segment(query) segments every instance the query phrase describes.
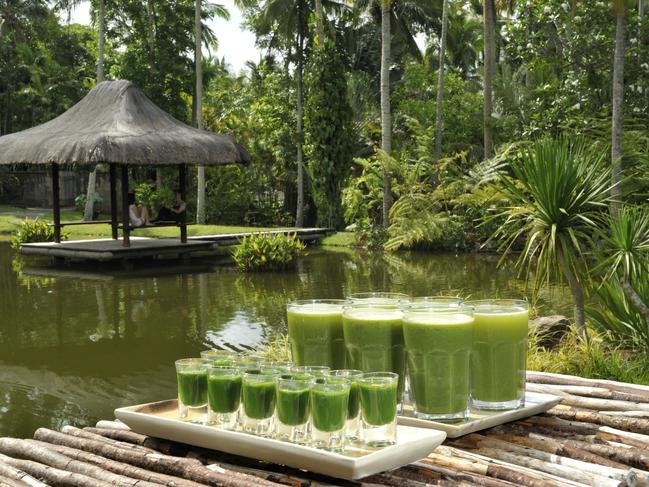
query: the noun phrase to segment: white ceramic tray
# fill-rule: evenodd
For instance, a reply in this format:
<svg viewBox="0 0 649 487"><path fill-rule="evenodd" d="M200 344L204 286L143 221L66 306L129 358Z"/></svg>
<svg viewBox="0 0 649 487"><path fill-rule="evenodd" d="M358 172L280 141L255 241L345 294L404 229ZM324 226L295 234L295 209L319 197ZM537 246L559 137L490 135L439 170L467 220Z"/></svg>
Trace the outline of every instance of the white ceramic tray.
<svg viewBox="0 0 649 487"><path fill-rule="evenodd" d="M445 431L449 438L454 438L509 422L529 417L551 409L561 401L561 397L549 394L526 391L525 406L519 409L502 412L471 410L469 418L465 421L454 423L444 423L416 418L411 409L406 409L403 414L398 417L398 424Z"/></svg>
<svg viewBox="0 0 649 487"><path fill-rule="evenodd" d="M377 450L366 450L359 448L347 448L344 453L335 453L238 432L221 430L207 426L185 422L178 419L177 400L169 400L115 409L115 417L127 424L134 431L147 435L252 458L260 460L308 470L334 477L352 480L395 468L424 458L445 440L447 434L439 430L397 426L397 444Z"/></svg>

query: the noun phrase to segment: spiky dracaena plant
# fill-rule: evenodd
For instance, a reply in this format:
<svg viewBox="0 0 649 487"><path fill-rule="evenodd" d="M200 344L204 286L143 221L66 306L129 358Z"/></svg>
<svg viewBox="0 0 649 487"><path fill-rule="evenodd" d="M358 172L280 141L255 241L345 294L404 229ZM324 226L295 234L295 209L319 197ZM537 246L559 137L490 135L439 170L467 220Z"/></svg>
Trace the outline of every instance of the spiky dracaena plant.
<svg viewBox="0 0 649 487"><path fill-rule="evenodd" d="M507 254L517 242L524 241L524 246L517 262L518 268L528 276L535 274L535 290L547 283L553 275L567 279L573 298L575 324L582 333L585 329L584 308L584 282L588 277L596 230L603 227L608 204L611 200L610 165L604 152L592 150L585 141L560 138L539 140L524 152L522 157L514 159L510 165L511 173L500 175L504 195L512 204L498 216L504 217L504 222L496 231L493 237L503 239L499 249Z"/></svg>

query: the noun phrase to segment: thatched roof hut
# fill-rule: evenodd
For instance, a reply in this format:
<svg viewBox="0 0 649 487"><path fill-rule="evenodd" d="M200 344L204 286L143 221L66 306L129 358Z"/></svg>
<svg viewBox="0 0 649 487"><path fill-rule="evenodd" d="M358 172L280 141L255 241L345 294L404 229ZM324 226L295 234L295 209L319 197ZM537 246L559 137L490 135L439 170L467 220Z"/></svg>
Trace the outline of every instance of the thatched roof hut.
<svg viewBox="0 0 649 487"><path fill-rule="evenodd" d="M69 164L92 165L99 163L108 163L134 165L163 165L196 164L207 165L248 162L250 158L245 149L234 141L231 137L193 128L179 121L158 107L131 82L123 80L101 82L75 105L61 115L41 125L16 133L0 137L0 164Z"/></svg>
<svg viewBox="0 0 649 487"><path fill-rule="evenodd" d="M53 204L55 241L60 243L59 165L94 166L101 163L109 165L111 189L111 222L113 239L117 239L118 229L116 187L117 168L121 166L123 246L129 246L128 179L128 166L178 166L181 196L185 199L186 164L214 165L230 163L247 163L251 159L246 150L231 137L193 128L179 121L158 107L133 84L125 80L101 82L79 102L63 114L44 124L16 133L0 137L0 165L28 164L50 166L52 174ZM180 222L181 242L187 241L186 222Z"/></svg>

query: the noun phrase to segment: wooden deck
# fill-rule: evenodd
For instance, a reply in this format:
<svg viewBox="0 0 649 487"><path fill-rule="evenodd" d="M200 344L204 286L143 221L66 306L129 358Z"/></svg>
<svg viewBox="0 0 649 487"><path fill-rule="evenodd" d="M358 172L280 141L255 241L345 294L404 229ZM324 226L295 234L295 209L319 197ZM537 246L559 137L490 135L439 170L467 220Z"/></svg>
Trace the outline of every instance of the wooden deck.
<svg viewBox="0 0 649 487"><path fill-rule="evenodd" d="M90 486L124 485L145 487L162 486L198 487L204 485L223 485L235 487L291 485L301 486L362 485L410 486L561 487L649 486L649 387L615 382L590 380L552 374L528 373L528 388L552 392L563 396L563 402L547 413L446 442L427 457L415 463L356 482L349 482L235 456L145 436L132 432L121 423L113 421L100 421L95 428L63 427L60 432L41 428L34 433L35 441L0 437L0 485L17 486L67 485Z"/></svg>
<svg viewBox="0 0 649 487"><path fill-rule="evenodd" d="M193 253L213 250L220 246L237 245L243 237L255 234L296 234L298 239L307 242L318 240L334 232L334 229L318 228L305 228L303 229L287 229L267 231L196 236L188 237L186 244L175 238L154 238L130 236L130 247L123 247L121 238L116 240L109 238L90 240L63 241L59 243L53 242L27 243L21 245L20 252L25 255L48 256L71 260L118 261L143 258L188 255Z"/></svg>
<svg viewBox="0 0 649 487"><path fill-rule="evenodd" d="M179 239L167 238L130 237L130 247L123 247L121 239L107 239L64 241L60 243L51 242L31 243L21 245L20 252L25 255L32 255L49 256L66 259L105 261L136 259L148 257L170 256L178 256L203 251L213 250L217 246L211 241L189 241L183 244Z"/></svg>

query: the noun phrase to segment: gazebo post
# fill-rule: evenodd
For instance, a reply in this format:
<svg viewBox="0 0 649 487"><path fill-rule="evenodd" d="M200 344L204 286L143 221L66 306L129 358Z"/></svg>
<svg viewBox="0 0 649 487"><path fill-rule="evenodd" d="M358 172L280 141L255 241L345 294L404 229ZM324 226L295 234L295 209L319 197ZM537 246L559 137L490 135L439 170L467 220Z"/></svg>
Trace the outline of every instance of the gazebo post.
<svg viewBox="0 0 649 487"><path fill-rule="evenodd" d="M186 202L186 164L179 164L179 187L181 199ZM187 237L186 214L186 210L185 213L181 218L180 225L181 243L187 243Z"/></svg>
<svg viewBox="0 0 649 487"><path fill-rule="evenodd" d="M59 169L58 164L52 163L51 167L52 189L53 215L54 241L59 244L61 240L61 226L60 203L59 174Z"/></svg>
<svg viewBox="0 0 649 487"><path fill-rule="evenodd" d="M130 247L130 227L129 208L128 187L129 183L128 170L128 166L124 163L121 168L122 203L122 219L123 241L123 247Z"/></svg>
<svg viewBox="0 0 649 487"><path fill-rule="evenodd" d="M118 238L118 226L117 203L116 187L117 177L117 169L116 164L110 162L109 166L110 184L110 198L111 216L111 220L112 238L117 241Z"/></svg>

